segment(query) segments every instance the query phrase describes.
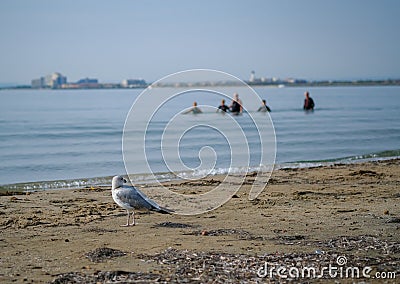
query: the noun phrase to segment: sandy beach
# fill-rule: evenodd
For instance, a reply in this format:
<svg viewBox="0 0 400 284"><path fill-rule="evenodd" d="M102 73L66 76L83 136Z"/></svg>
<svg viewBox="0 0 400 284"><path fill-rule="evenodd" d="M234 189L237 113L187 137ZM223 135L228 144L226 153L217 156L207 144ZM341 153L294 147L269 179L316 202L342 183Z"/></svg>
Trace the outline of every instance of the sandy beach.
<svg viewBox="0 0 400 284"><path fill-rule="evenodd" d="M395 272L400 278L400 160L383 161L300 169L283 169L274 171L267 187L256 200L248 201L248 192L255 177L250 174L237 194L228 202L216 210L195 216L166 215L146 212L136 213L137 225L133 227L120 227L126 220L126 211L115 205L111 197L110 187L35 192L27 194L3 194L0 198L0 283L52 283L117 283L142 280L146 282L165 282L224 283L276 281L282 280L278 276L262 278L257 274L267 261L271 265L291 267L338 265L337 261L339 256L347 258L344 266L371 267L370 278L376 280L376 272ZM183 191L202 191L210 189L221 181L221 177L214 176L207 179L194 182L168 182L166 186Z"/></svg>

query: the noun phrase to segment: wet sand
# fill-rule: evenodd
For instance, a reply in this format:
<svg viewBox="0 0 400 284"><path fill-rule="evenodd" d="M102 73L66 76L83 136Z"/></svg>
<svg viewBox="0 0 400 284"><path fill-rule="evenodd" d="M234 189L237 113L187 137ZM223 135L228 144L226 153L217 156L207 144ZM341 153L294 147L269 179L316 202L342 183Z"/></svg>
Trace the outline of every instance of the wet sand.
<svg viewBox="0 0 400 284"><path fill-rule="evenodd" d="M397 271L397 279L400 274L400 160L383 161L302 169L284 169L274 171L267 187L256 200L249 201L247 195L255 176L248 175L245 182L237 194L227 203L213 211L194 216L167 215L145 212L136 213L137 225L133 227L120 227L126 220L126 211L114 204L109 187L36 192L28 194L0 196L0 282L35 283L51 282L58 283L86 283L127 281L136 280L167 282L208 282L227 283L267 281L269 277L262 279L256 273L265 262L288 266L320 266L335 264L338 256L346 256L347 265L371 266L374 271ZM209 190L219 183L222 177L211 177L197 182L168 182L167 186L186 192Z"/></svg>

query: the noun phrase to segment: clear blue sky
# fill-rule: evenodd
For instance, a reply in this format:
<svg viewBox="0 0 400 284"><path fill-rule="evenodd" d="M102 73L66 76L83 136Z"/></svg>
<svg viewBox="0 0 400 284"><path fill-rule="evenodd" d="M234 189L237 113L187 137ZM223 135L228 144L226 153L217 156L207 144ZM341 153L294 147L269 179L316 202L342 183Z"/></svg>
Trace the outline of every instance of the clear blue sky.
<svg viewBox="0 0 400 284"><path fill-rule="evenodd" d="M0 83L11 82L29 84L31 79L57 71L67 76L69 81L75 81L86 76L98 78L101 82L119 82L123 79L140 77L152 81L174 72L195 68L209 68L227 72L244 79L248 78L251 70L255 70L258 76L294 77L308 79L400 78L400 0L342 0L328 1L312 0L240 1L164 1L104 0L66 1L42 0L29 1L17 0L0 0Z"/></svg>

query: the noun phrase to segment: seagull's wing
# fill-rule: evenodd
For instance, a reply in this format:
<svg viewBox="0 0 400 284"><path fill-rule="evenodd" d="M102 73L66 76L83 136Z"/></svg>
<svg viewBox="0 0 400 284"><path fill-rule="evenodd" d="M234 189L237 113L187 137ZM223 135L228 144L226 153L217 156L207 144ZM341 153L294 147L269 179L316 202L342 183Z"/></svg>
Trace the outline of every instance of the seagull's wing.
<svg viewBox="0 0 400 284"><path fill-rule="evenodd" d="M146 202L152 206L151 210L154 210L161 213L165 214L169 214L173 212L174 211L169 210L165 208L160 207L158 204L149 198L142 192L140 190L135 188L137 192Z"/></svg>
<svg viewBox="0 0 400 284"><path fill-rule="evenodd" d="M145 208L149 210L152 210L157 211L161 213L170 213L169 211L165 209L160 207L157 203L147 197L145 194L135 187L127 185L123 185L120 189L118 193L118 197L124 202L130 203L132 207L139 208Z"/></svg>
<svg viewBox="0 0 400 284"><path fill-rule="evenodd" d="M145 201L140 195L137 191L137 189L131 186L127 186L125 185L123 186L118 188L118 189L115 193L119 200L124 204L135 209L145 208L150 210L152 207L152 205Z"/></svg>

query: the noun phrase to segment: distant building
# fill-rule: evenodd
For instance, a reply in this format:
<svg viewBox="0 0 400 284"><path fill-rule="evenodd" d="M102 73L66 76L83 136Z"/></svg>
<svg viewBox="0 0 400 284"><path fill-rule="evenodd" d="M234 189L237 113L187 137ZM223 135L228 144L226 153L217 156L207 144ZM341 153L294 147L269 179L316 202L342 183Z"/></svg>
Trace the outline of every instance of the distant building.
<svg viewBox="0 0 400 284"><path fill-rule="evenodd" d="M272 79L264 77L261 77L261 82L267 84L272 82Z"/></svg>
<svg viewBox="0 0 400 284"><path fill-rule="evenodd" d="M98 84L98 79L84 78L85 79L80 79L80 80L75 83L77 84Z"/></svg>
<svg viewBox="0 0 400 284"><path fill-rule="evenodd" d="M255 77L255 71L251 71L251 74L248 82L251 84L260 83L261 81L261 79Z"/></svg>
<svg viewBox="0 0 400 284"><path fill-rule="evenodd" d="M50 88L57 89L55 88L60 88L62 85L67 83L67 77L64 76L59 73L56 72L52 74L45 77L45 85Z"/></svg>
<svg viewBox="0 0 400 284"><path fill-rule="evenodd" d="M31 82L31 87L34 88L50 88L55 89L63 87L61 86L67 83L67 77L64 76L59 73L55 72L53 74L38 78L39 79L33 79Z"/></svg>
<svg viewBox="0 0 400 284"><path fill-rule="evenodd" d="M251 76L250 74L249 82L254 82L255 80L255 71L251 71Z"/></svg>
<svg viewBox="0 0 400 284"><path fill-rule="evenodd" d="M79 80L73 85L77 88L100 88L101 86L98 81L98 79L92 78L83 78Z"/></svg>
<svg viewBox="0 0 400 284"><path fill-rule="evenodd" d="M31 81L31 87L36 89L41 88L45 88L45 81L44 77L40 77L42 78L34 79Z"/></svg>
<svg viewBox="0 0 400 284"><path fill-rule="evenodd" d="M146 87L147 85L146 81L142 79L126 79L121 82L121 86L125 88L135 88Z"/></svg>

